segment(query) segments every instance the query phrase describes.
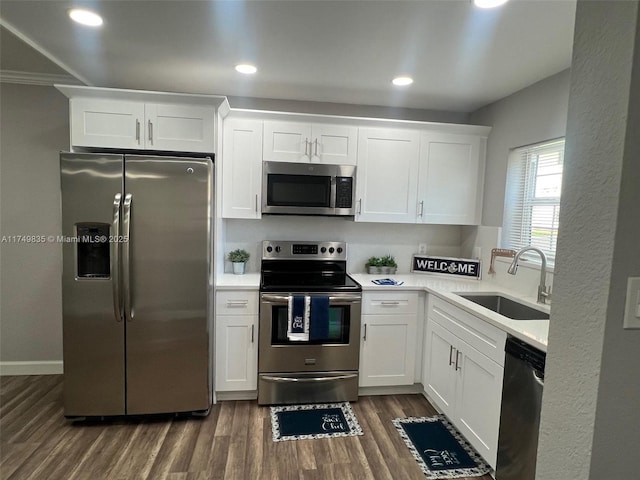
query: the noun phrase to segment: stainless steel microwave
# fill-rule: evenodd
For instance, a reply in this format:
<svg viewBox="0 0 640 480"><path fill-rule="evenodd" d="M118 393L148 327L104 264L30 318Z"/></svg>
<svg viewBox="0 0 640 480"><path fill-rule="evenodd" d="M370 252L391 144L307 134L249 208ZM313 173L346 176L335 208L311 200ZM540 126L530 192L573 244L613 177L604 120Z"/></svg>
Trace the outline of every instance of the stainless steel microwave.
<svg viewBox="0 0 640 480"><path fill-rule="evenodd" d="M300 163L275 162L263 161L262 214L286 214L340 216L353 216L355 212L355 166Z"/></svg>

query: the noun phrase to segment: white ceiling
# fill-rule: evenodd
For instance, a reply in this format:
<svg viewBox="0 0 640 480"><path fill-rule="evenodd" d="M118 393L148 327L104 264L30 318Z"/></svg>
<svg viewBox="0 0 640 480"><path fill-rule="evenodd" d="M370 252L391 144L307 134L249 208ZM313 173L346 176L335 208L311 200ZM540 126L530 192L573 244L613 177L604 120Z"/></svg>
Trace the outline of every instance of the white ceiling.
<svg viewBox="0 0 640 480"><path fill-rule="evenodd" d="M0 24L14 35L2 31L0 57L2 69L46 73L70 72L83 82L95 86L357 104L469 112L570 67L575 9L575 0L514 0L496 10L480 10L468 0L416 1L394 0L294 0L213 1L185 0L149 1L145 0L45 1L5 0L0 1ZM97 29L79 26L68 19L67 10L73 6L87 6L103 15L104 25ZM249 77L236 73L233 66L240 62L256 63L259 73ZM392 87L390 79L399 74L410 74L416 81L409 87ZM25 45L17 37L46 57L48 61Z"/></svg>

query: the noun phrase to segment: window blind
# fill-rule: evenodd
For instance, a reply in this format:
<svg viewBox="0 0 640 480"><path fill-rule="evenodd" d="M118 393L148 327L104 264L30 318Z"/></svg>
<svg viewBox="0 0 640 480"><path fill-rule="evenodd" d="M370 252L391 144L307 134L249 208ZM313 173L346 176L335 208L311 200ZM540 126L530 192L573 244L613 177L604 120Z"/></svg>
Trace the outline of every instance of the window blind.
<svg viewBox="0 0 640 480"><path fill-rule="evenodd" d="M538 247L546 253L549 261L554 263L558 231L564 152L564 138L539 144L513 149L509 155L502 239L502 247L517 250L528 245ZM531 256L534 260L538 256Z"/></svg>

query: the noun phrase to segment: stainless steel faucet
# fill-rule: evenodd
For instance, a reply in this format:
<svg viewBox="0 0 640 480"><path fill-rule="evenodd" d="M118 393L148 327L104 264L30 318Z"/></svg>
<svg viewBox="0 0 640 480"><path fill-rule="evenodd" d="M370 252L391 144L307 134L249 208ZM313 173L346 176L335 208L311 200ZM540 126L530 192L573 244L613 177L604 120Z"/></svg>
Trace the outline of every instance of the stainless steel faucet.
<svg viewBox="0 0 640 480"><path fill-rule="evenodd" d="M510 274L515 275L517 271L518 261L523 253L530 251L535 251L541 256L541 264L540 283L538 287L538 292L537 301L544 304L551 299L551 288L546 286L546 271L547 259L545 253L537 247L527 246L519 250L516 254L507 272Z"/></svg>

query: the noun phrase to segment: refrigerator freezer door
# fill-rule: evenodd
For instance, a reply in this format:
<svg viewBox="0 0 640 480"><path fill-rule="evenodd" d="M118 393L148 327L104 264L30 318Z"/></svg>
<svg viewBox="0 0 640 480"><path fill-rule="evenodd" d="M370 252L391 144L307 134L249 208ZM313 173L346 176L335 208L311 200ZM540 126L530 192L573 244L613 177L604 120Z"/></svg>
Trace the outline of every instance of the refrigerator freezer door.
<svg viewBox="0 0 640 480"><path fill-rule="evenodd" d="M117 262L117 244L105 244L102 236L114 235L114 216L117 223L119 196L122 191L122 176L123 160L121 155L70 154L61 154L62 234L67 240L78 238L78 242L66 241L62 242L63 258L63 344L64 366L64 415L69 416L88 416L119 415L125 413L125 380L124 324L119 313Z"/></svg>
<svg viewBox="0 0 640 480"><path fill-rule="evenodd" d="M123 226L130 224L129 252L123 252L123 259L129 258L129 267L123 265L124 284L130 287L123 289L127 338L127 414L133 414L209 410L209 398L208 281L211 246L210 200L212 196L212 163L207 159L163 158L127 156L125 162L125 199L130 195L130 208L123 208Z"/></svg>

